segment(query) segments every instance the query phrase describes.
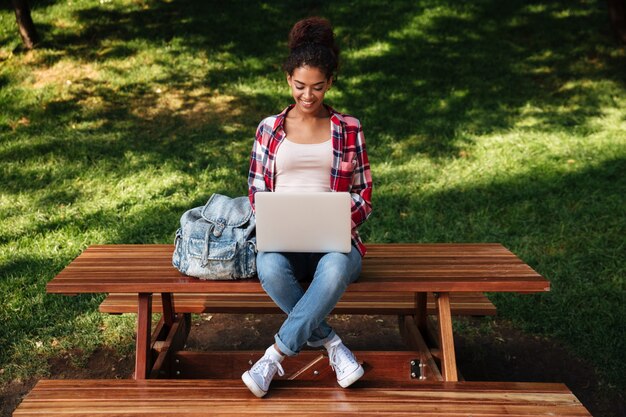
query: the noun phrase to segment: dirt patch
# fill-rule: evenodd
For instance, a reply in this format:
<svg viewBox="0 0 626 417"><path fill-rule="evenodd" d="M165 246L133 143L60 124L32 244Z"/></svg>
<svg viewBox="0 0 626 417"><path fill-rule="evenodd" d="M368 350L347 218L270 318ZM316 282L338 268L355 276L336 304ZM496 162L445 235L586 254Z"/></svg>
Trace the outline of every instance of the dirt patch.
<svg viewBox="0 0 626 417"><path fill-rule="evenodd" d="M65 86L69 86L73 83L84 79L97 80L100 74L94 65L85 63L77 63L70 61L62 60L49 67L40 68L33 70L33 77L32 88L43 88L50 85Z"/></svg>
<svg viewBox="0 0 626 417"><path fill-rule="evenodd" d="M223 314L207 315L203 314L193 321L192 330L189 336L187 346L188 350L264 350L274 342L274 335L286 317L278 314L256 315L250 314L242 316ZM381 316L369 315L361 316L339 315L333 315L328 318L329 323L342 338L347 346L354 350L404 350L405 346L399 334L397 320L394 316Z"/></svg>
<svg viewBox="0 0 626 417"><path fill-rule="evenodd" d="M455 341L459 368L466 380L487 381L554 382L564 382L595 417L620 417L626 415L626 399L624 393L601 385L592 367L557 343L548 339L529 335L519 330L505 320L499 319L485 321L477 318L463 318L454 320L458 325ZM194 318L187 346L188 350L262 350L273 342L273 336L284 319L283 315L238 315L217 314L198 316ZM329 318L329 322L352 350L404 350L405 346L397 329L398 325L395 317L371 315L364 316L334 315ZM135 358L119 355L113 350L98 350L81 365L76 365L75 357L80 357L80 352L69 352L50 361L50 378L59 379L131 378ZM35 384L35 379L24 382L15 382L4 387L1 393L1 416L9 416L24 396Z"/></svg>
<svg viewBox="0 0 626 417"><path fill-rule="evenodd" d="M66 352L61 356L53 358L49 361L49 379L126 379L132 376L134 365L134 357L121 356L111 349L99 349L84 361L82 352L78 351ZM9 417L25 396L34 386L37 381L36 377L25 381L14 381L1 388L0 395L0 417Z"/></svg>
<svg viewBox="0 0 626 417"><path fill-rule="evenodd" d="M59 357L54 358L49 361L51 378L58 379L120 379L131 378L134 366L134 357L130 356L120 356L114 350L108 349L99 349L91 355L83 365L80 364L82 355L81 351L73 352L68 352Z"/></svg>
<svg viewBox="0 0 626 417"><path fill-rule="evenodd" d="M158 123L165 120L169 120L173 117L180 117L187 129L196 129L210 123L232 123L241 113L241 106L235 104L237 99L233 96L213 93L208 88L195 88L186 90L164 87L156 87L153 91L132 99L130 103L130 111L137 118L152 123Z"/></svg>
<svg viewBox="0 0 626 417"><path fill-rule="evenodd" d="M28 381L14 381L2 387L2 391L0 394L0 416L5 417L10 417L13 411L19 404L27 393L32 389L36 382L35 378Z"/></svg>

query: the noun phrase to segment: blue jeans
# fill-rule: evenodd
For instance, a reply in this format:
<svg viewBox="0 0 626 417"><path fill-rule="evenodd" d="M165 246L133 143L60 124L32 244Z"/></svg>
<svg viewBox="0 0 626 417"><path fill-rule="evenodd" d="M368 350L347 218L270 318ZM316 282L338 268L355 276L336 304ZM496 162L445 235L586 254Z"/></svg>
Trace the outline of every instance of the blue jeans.
<svg viewBox="0 0 626 417"><path fill-rule="evenodd" d="M274 301L288 316L275 337L276 343L281 352L289 356L295 356L306 342L311 347L319 347L334 337L335 333L325 320L327 316L333 309L349 285L357 279L361 271L361 255L353 245L351 253L291 253L259 252L257 256L257 271L262 287ZM312 279L306 292L299 281Z"/></svg>

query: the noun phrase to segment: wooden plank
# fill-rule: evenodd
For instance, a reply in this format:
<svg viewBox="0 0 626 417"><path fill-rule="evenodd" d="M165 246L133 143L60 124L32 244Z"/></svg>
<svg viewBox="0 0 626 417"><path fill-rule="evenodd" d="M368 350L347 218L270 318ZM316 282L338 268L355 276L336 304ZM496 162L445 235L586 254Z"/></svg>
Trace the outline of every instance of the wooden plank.
<svg viewBox="0 0 626 417"><path fill-rule="evenodd" d="M204 281L182 276L167 278L144 278L146 274L122 275L122 277L99 276L85 277L77 277L73 280L55 279L47 284L47 292L63 294L94 293L118 293L139 292L149 290L153 292L216 293L222 292L229 293L262 293L263 290L257 280L222 281ZM402 278L365 276L348 287L347 292L371 292L375 291L386 292L520 292L527 293L549 291L549 284L545 281L520 276L516 277L477 277L473 278L461 277L454 278L448 277L425 277Z"/></svg>
<svg viewBox="0 0 626 417"><path fill-rule="evenodd" d="M152 293L138 293L138 300L137 330L136 343L136 348L135 369L134 378L138 380L147 378L149 373L151 358L151 336L150 338L152 313L151 307L152 301Z"/></svg>
<svg viewBox="0 0 626 417"><path fill-rule="evenodd" d="M500 244L372 244L363 262L363 271L358 281L349 286L348 292L369 292L373 291L392 292L481 292L490 291L539 292L549 290L549 282ZM212 292L263 293L262 289L257 279L234 281L204 281L182 275L171 266L172 245L102 245L89 247L48 284L47 291L53 293L107 292L111 293L134 292L191 292L195 293Z"/></svg>
<svg viewBox="0 0 626 417"><path fill-rule="evenodd" d="M415 311L414 314L416 325L420 332L424 332L426 328L426 323L428 315L427 312L427 293L421 292L414 294Z"/></svg>
<svg viewBox="0 0 626 417"><path fill-rule="evenodd" d="M222 416L299 415L303 416L326 415L366 416L373 415L472 416L569 416L591 417L588 412L563 384L485 383L460 382L431 384L397 383L385 381L359 381L353 389L319 386L318 381L274 381L267 398L257 400L239 380L151 380L143 381L121 380L41 380L13 414L17 417L49 415L152 416Z"/></svg>
<svg viewBox="0 0 626 417"><path fill-rule="evenodd" d="M176 312L183 313L254 313L281 314L282 312L275 304L267 294L239 294L235 293L211 294L194 294L178 293L173 296ZM337 314L385 314L414 315L417 307L414 293L365 293L353 292L344 294L332 313ZM451 293L451 309L453 315L460 315L491 316L496 314L496 308L483 293ZM111 294L101 303L99 308L101 312L110 313L137 313L137 299L136 294ZM427 314L436 314L436 308L434 299L430 293L427 297ZM159 294L154 294L153 299L153 312L162 312L161 298Z"/></svg>
<svg viewBox="0 0 626 417"><path fill-rule="evenodd" d="M450 298L448 293L439 293L437 297L438 320L439 328L439 337L441 357L441 369L443 377L445 381L458 381L458 375L456 365L455 349L454 345L452 323L452 319L450 311Z"/></svg>
<svg viewBox="0 0 626 417"><path fill-rule="evenodd" d="M167 326L172 326L174 322L175 318L174 314L175 310L174 305L173 298L171 293L161 293L161 309L163 318Z"/></svg>
<svg viewBox="0 0 626 417"><path fill-rule="evenodd" d="M413 265L513 265L519 265L524 263L512 254L506 257L500 256L488 256L484 255L476 256L459 256L455 255L441 256L420 254L420 256L410 257L396 257L391 255L384 257L380 256L375 258L366 257L362 260L365 264L374 266L379 265L392 265L400 262ZM126 264L133 265L139 267L144 266L171 266L171 261L168 254L155 254L148 257L144 257L138 258L135 254L113 253L105 255L94 256L86 253L84 253L77 258L73 265L76 267L91 267L103 265L115 266L118 259Z"/></svg>
<svg viewBox="0 0 626 417"><path fill-rule="evenodd" d="M263 352L249 351L226 351L204 352L178 351L173 355L172 377L184 379L236 379L264 354ZM424 382L411 377L411 360L420 360L420 352L414 351L355 351L354 354L365 370L364 380L387 381ZM329 364L328 358L324 350L306 350L294 357L286 358L282 364L285 371L285 376L276 376L275 380L300 380L317 381L320 385L337 386L336 376ZM436 373L432 373L429 369L426 373L430 379L435 378Z"/></svg>

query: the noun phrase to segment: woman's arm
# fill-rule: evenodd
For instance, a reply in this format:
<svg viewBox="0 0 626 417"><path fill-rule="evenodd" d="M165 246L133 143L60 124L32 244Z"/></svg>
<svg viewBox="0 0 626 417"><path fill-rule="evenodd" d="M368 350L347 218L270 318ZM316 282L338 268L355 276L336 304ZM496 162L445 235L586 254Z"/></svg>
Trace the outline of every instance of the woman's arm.
<svg viewBox="0 0 626 417"><path fill-rule="evenodd" d="M362 127L359 121L356 139L356 155L351 187L352 206L351 208L352 228L355 229L365 221L369 216L372 210L371 200L372 188L372 181L369 162L366 150L365 141Z"/></svg>
<svg viewBox="0 0 626 417"><path fill-rule="evenodd" d="M259 191L266 191L265 177L264 172L265 171L263 161L266 156L265 147L263 144L263 134L264 122L261 122L257 128L251 154L248 181L248 188L249 186L248 194L253 211L255 210L255 194Z"/></svg>

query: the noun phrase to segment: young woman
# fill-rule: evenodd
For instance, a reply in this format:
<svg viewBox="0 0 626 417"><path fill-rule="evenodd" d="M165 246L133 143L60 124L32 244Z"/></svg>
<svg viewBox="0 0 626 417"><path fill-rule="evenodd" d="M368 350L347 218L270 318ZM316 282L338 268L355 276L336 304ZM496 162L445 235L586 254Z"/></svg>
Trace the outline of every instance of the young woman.
<svg viewBox="0 0 626 417"><path fill-rule="evenodd" d="M258 127L252 152L248 183L250 202L254 206L256 192L351 192L352 248L351 253L257 253L257 268L259 279L264 289L274 301L288 316L276 335L274 344L267 349L263 357L241 376L243 381L256 396L261 397L265 395L275 374L284 375L281 363L285 357L297 355L304 344L314 347L325 347L339 384L345 388L360 378L365 372L354 356L325 320L341 297L349 284L358 278L365 249L356 228L370 215L372 183L361 123L354 117L339 113L324 103L325 93L331 88L338 65L338 51L331 25L327 20L313 17L296 22L289 35L290 54L283 65L294 102L279 114L265 118ZM304 290L299 282L304 279L312 279L308 290Z"/></svg>

